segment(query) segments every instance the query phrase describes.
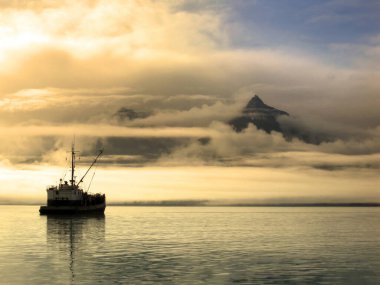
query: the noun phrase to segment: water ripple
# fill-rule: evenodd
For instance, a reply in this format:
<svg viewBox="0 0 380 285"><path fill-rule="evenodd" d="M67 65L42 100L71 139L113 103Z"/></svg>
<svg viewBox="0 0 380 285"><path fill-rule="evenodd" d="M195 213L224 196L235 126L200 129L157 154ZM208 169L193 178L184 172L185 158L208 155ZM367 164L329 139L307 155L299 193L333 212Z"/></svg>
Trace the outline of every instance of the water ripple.
<svg viewBox="0 0 380 285"><path fill-rule="evenodd" d="M355 208L202 208L108 207L105 217L49 217L39 216L37 207L25 206L1 206L3 215L2 227L0 227L0 262L1 282L5 284L211 284L380 284L380 209L372 208L361 209Z"/></svg>

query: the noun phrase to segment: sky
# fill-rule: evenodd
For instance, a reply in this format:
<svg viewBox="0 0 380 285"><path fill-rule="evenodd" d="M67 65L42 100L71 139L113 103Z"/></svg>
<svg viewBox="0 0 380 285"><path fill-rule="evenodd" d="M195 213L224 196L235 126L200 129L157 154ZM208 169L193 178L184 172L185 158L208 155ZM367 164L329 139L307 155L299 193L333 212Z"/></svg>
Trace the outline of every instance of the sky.
<svg viewBox="0 0 380 285"><path fill-rule="evenodd" d="M135 0L31 1L0 1L0 184L0 201L44 201L46 185L57 183L68 167L67 154L75 135L76 148L81 152L77 175L83 174L100 147L105 149L89 191L106 193L109 201L130 201L203 199L208 200L312 202L329 201L355 202L380 201L379 183L380 157L380 70L380 2L370 0L281 0L218 0ZM246 104L256 93L267 104L290 113L289 117L279 119L283 125L308 133L310 137L323 138L318 144L297 139L287 140L278 132L268 134L251 126L237 134L227 122L239 115ZM85 190L91 181L85 181Z"/></svg>

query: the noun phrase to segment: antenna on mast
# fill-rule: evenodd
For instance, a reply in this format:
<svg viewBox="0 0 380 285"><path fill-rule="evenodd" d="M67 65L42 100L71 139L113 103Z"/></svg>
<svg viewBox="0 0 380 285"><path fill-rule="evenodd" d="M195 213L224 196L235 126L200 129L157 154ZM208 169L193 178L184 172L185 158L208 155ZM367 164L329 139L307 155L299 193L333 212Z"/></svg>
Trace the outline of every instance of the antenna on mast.
<svg viewBox="0 0 380 285"><path fill-rule="evenodd" d="M71 154L72 158L71 156L72 165L71 174L71 178L70 183L71 181L71 186L74 186L74 178L75 162L75 135L73 141L72 145Z"/></svg>
<svg viewBox="0 0 380 285"><path fill-rule="evenodd" d="M75 174L74 176L75 170L75 162L77 151L75 151L75 135L73 135L73 139L71 151L71 178L70 183L74 190L75 182Z"/></svg>

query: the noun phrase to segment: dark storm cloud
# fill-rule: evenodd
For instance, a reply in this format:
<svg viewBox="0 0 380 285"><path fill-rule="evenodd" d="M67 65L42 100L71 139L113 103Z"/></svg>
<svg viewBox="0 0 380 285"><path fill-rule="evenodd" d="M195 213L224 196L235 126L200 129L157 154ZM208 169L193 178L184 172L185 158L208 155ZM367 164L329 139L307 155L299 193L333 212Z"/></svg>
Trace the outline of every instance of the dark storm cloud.
<svg viewBox="0 0 380 285"><path fill-rule="evenodd" d="M122 155L139 157L143 160L140 162L152 162L160 157L170 153L173 149L185 144L189 142L190 139L182 138L133 138L116 137L112 138L104 138L102 142L103 147L108 150L105 154L118 156Z"/></svg>
<svg viewBox="0 0 380 285"><path fill-rule="evenodd" d="M371 138L371 132L366 129L345 124L341 124L323 119L324 118L306 117L281 116L277 118L280 124L285 137L291 139L296 137L308 143L317 144L332 142L339 140L343 140L344 141L354 139L352 140L363 141Z"/></svg>

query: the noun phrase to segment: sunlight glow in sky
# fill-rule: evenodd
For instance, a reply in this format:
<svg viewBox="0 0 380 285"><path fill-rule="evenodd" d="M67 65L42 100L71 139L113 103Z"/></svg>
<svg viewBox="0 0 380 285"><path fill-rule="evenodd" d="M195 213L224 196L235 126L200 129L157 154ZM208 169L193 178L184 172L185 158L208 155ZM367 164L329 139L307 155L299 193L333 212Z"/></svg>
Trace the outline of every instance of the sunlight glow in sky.
<svg viewBox="0 0 380 285"><path fill-rule="evenodd" d="M58 180L74 133L85 162L90 162L98 147L105 147L105 153L93 191L106 191L110 201L194 199L245 199L300 200L379 201L378 174L380 167L380 70L380 4L375 1L243 0L230 1L218 0L178 0L174 1L130 0L41 1L4 1L0 3L0 139L1 184L0 201L12 199L43 199L45 186ZM269 134L250 126L242 133L235 133L227 122L241 114L242 109L254 94L258 94L268 104L289 113L290 117L281 119L282 126L307 133L309 140L321 139L317 144L298 139L289 140L276 131Z"/></svg>

